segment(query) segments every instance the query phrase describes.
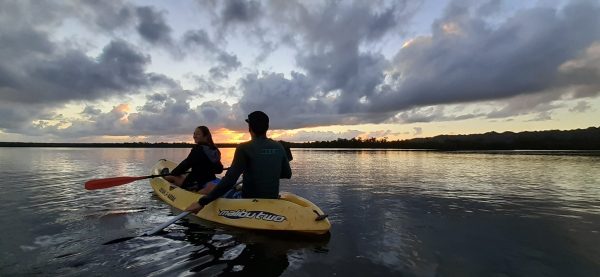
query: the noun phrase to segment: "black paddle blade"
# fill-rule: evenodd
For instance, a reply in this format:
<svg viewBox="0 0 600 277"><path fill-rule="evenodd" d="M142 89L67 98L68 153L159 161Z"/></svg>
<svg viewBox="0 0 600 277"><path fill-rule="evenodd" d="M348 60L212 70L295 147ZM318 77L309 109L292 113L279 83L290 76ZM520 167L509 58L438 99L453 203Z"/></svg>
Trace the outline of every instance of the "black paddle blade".
<svg viewBox="0 0 600 277"><path fill-rule="evenodd" d="M136 238L139 236L133 236L131 237L126 237L115 239L104 243L101 245L108 245L122 242L130 240L134 238Z"/></svg>

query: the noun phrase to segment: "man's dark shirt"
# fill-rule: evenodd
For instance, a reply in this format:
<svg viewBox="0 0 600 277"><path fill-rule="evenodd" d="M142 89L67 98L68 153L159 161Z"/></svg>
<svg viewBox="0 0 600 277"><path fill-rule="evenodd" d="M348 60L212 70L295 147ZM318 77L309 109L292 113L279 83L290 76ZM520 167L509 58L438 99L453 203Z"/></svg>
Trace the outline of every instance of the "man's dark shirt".
<svg viewBox="0 0 600 277"><path fill-rule="evenodd" d="M242 143L236 148L233 161L231 166L224 177L211 193L199 200L200 205L206 205L224 194L232 188L242 173L244 174L243 180L242 195L243 198L260 198L277 199L279 194L279 179L284 178L290 179L292 174L286 151L283 146L279 143L265 137L255 137L250 141Z"/></svg>

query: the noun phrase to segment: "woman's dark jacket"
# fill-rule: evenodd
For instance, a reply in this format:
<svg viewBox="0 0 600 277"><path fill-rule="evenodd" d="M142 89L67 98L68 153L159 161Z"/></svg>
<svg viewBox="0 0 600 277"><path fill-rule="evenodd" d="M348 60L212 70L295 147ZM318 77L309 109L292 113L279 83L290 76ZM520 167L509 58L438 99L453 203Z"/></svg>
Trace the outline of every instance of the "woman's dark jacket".
<svg viewBox="0 0 600 277"><path fill-rule="evenodd" d="M202 185L217 178L215 175L223 172L223 166L220 160L220 153L217 148L202 144L196 144L191 150L189 154L171 173L173 175L183 175L188 169L192 169L191 173L189 173L184 181L184 184L188 184L197 183Z"/></svg>

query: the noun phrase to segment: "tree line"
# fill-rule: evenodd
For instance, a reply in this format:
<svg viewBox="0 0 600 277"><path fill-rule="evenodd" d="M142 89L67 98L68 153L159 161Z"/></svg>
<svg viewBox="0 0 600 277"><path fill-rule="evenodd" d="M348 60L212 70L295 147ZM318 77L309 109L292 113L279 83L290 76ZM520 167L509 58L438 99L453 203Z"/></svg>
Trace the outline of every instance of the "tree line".
<svg viewBox="0 0 600 277"><path fill-rule="evenodd" d="M388 140L384 138L355 138L349 139L339 138L331 141L297 142L282 142L293 148L365 148L388 149L416 149L439 150L600 150L600 127L590 127L585 129L536 131L520 132L505 132L501 133L491 132L482 134L460 135L442 135L426 138L418 138L402 140ZM189 148L193 144L185 143L169 143L161 142L157 143L141 142L113 143L42 143L20 142L0 142L0 147L110 147L133 148ZM217 146L225 148L238 146L237 144L229 143L218 143Z"/></svg>
<svg viewBox="0 0 600 277"><path fill-rule="evenodd" d="M426 138L418 138L402 140L393 140L370 138L365 139L359 138L346 139L340 138L330 141L319 141L300 143L289 143L290 146L296 148L364 148L397 149L417 149L440 150L600 150L600 127L590 127L585 129L567 130L563 131L559 130L519 132L506 132L500 133L494 132L490 132L482 134L460 135L442 135Z"/></svg>

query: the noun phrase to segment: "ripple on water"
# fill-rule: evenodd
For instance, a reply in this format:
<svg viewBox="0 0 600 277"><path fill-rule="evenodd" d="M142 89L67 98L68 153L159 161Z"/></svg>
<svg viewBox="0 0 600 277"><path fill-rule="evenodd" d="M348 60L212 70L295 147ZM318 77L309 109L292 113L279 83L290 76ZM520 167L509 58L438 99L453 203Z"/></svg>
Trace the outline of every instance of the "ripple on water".
<svg viewBox="0 0 600 277"><path fill-rule="evenodd" d="M551 276L595 276L599 265L600 221L600 159L596 157L572 157L537 155L387 151L330 151L294 150L294 177L281 183L282 190L294 192L312 201L328 214L332 225L331 237L318 242L253 233L214 225L188 218L171 226L157 236L136 239L112 245L101 245L106 241L121 237L138 235L170 219L175 212L151 193L147 180L103 190L89 191L83 190L83 182L93 178L145 175L158 158L182 160L189 149L0 149L0 168L5 178L1 185L0 211L8 224L0 224L0 231L11 239L1 240L0 275L50 275L55 276L112 275L117 267L124 274L139 276L168 276L213 275L235 272L245 275L332 275L485 276L504 275L527 276L543 274ZM224 157L232 156L233 149L224 149Z"/></svg>

